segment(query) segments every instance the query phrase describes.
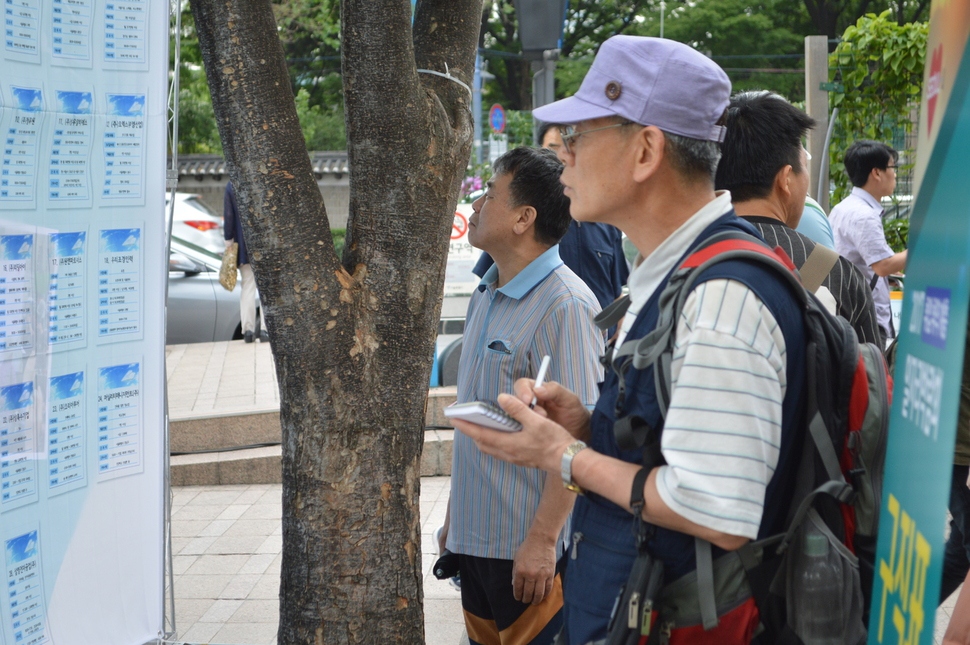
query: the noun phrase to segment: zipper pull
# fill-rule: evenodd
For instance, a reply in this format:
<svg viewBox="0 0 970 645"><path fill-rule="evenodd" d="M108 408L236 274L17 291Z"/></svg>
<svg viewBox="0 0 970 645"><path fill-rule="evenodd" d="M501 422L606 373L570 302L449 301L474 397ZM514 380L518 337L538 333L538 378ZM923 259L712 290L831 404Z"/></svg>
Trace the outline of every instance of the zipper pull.
<svg viewBox="0 0 970 645"><path fill-rule="evenodd" d="M669 645L670 640L671 636L671 632L673 625L671 622L665 622L661 624L660 633L660 645Z"/></svg>
<svg viewBox="0 0 970 645"><path fill-rule="evenodd" d="M647 599L643 604L640 626L640 636L649 636L652 628L652 616L653 600Z"/></svg>
<svg viewBox="0 0 970 645"><path fill-rule="evenodd" d="M639 612L640 593L636 590L630 597L628 608L628 628L634 630L638 629L638 622L640 617Z"/></svg>
<svg viewBox="0 0 970 645"><path fill-rule="evenodd" d="M583 540L584 535L580 532L574 532L572 538L572 542L571 553L570 557L573 561L577 559L578 551L578 546L579 542Z"/></svg>

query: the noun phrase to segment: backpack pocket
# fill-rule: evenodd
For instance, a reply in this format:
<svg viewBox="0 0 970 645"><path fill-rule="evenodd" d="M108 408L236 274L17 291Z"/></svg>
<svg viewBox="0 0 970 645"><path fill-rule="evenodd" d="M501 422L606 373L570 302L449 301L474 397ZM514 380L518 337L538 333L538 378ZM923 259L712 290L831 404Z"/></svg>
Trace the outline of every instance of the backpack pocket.
<svg viewBox="0 0 970 645"><path fill-rule="evenodd" d="M749 586L740 554L736 552L729 552L712 561L713 593L718 624L710 629L705 629L698 599L700 594L697 571L693 571L672 582L661 591L659 603L659 622L660 642L672 645L748 645L759 627L759 612Z"/></svg>
<svg viewBox="0 0 970 645"><path fill-rule="evenodd" d="M822 643L834 645L855 645L866 640L866 632L863 621L863 597L861 589L858 559L835 537L815 510L811 509L799 527L784 557L785 561L779 573L784 575L785 599L788 628L804 643ZM776 577L779 586L782 581Z"/></svg>

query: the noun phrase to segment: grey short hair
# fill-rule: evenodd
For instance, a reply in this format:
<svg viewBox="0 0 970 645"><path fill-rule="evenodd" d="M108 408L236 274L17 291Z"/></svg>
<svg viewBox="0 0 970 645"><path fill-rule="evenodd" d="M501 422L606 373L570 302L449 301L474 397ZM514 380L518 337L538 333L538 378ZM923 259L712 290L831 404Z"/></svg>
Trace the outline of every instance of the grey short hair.
<svg viewBox="0 0 970 645"><path fill-rule="evenodd" d="M718 164L721 156L720 146L717 142L690 138L663 131L666 141L666 152L669 157L671 166L685 177L691 179L708 179L713 183Z"/></svg>

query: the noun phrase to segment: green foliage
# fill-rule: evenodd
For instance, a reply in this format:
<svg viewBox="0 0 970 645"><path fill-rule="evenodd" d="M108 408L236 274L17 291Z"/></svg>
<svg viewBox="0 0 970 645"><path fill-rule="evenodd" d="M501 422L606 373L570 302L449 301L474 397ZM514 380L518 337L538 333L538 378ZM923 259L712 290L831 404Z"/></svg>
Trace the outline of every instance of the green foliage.
<svg viewBox="0 0 970 645"><path fill-rule="evenodd" d="M914 124L911 115L918 104L921 90L928 28L926 23L898 24L891 19L891 12L887 10L880 15L868 14L846 29L842 40L830 56L830 79L838 84L837 90L830 93L831 104L839 110L830 151L830 172L835 184L833 203L841 201L852 188L842 162L845 150L857 139L871 139L888 142L899 149L900 134L909 132ZM901 149L900 173L904 173L912 166L910 150Z"/></svg>
<svg viewBox="0 0 970 645"><path fill-rule="evenodd" d="M296 107L301 127L308 150L346 150L346 136L345 123L342 105L323 107L319 105L310 105L310 94L307 89L300 87L296 95Z"/></svg>
<svg viewBox="0 0 970 645"><path fill-rule="evenodd" d="M183 64L180 75L179 106L179 143L178 148L180 154L222 154L221 141L212 106L204 71L189 64Z"/></svg>
<svg viewBox="0 0 970 645"><path fill-rule="evenodd" d="M557 62L556 74L556 90L557 98L572 96L577 92L581 84L593 61L593 56L587 56L562 59Z"/></svg>
<svg viewBox="0 0 970 645"><path fill-rule="evenodd" d="M285 3L274 4L281 37L288 58L298 114L308 150L346 150L346 141L339 56L339 3L335 0L289 0ZM185 154L221 154L222 148L214 115L189 2L182 3L181 27L179 113L179 152ZM170 49L174 60L174 32Z"/></svg>
<svg viewBox="0 0 970 645"><path fill-rule="evenodd" d="M182 5L179 80L179 117L178 124L179 134L178 151L183 154L221 154L222 150L221 142L211 103L210 96L190 7L187 2ZM170 51L171 63L174 64L174 20Z"/></svg>
<svg viewBox="0 0 970 645"><path fill-rule="evenodd" d="M790 0L699 0L691 3L667 2L664 24L664 37L685 43L710 56L728 72L734 91L765 89L775 91L793 101L804 100L804 76L801 56L804 52L804 34L811 33L808 18L803 6ZM660 10L658 1L656 9L645 14L632 33L648 36L660 36Z"/></svg>
<svg viewBox="0 0 970 645"><path fill-rule="evenodd" d="M507 121L505 131L509 138L508 146L510 150L515 147L526 145L530 146L533 145L533 120L531 111L510 110L506 110L506 117ZM487 115L483 123L487 125Z"/></svg>
<svg viewBox="0 0 970 645"><path fill-rule="evenodd" d="M332 238L336 251L338 257L342 256L342 252L345 245L346 232L346 228L332 228L331 231Z"/></svg>
<svg viewBox="0 0 970 645"><path fill-rule="evenodd" d="M894 252L900 252L904 250L908 247L908 240L910 225L910 221L907 214L907 217L893 218L884 220L883 225L885 236L887 242Z"/></svg>
<svg viewBox="0 0 970 645"><path fill-rule="evenodd" d="M295 96L302 87L309 95L309 106L320 106L323 111L338 109L342 111L343 98L340 74L340 31L339 0L273 0L273 6Z"/></svg>

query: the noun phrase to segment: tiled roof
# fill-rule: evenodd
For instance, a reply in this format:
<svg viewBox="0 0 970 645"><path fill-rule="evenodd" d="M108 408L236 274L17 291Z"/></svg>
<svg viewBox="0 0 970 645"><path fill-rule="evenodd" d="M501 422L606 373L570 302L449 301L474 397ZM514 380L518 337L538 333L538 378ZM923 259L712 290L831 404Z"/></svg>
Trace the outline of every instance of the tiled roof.
<svg viewBox="0 0 970 645"><path fill-rule="evenodd" d="M179 176L194 176L199 179L207 177L220 178L227 173L224 158L219 155L179 155L178 168ZM349 174L349 167L347 153L342 151L336 152L312 152L310 155L313 172L319 177L326 175L335 175L339 179L342 175Z"/></svg>

